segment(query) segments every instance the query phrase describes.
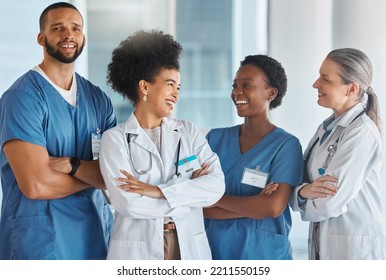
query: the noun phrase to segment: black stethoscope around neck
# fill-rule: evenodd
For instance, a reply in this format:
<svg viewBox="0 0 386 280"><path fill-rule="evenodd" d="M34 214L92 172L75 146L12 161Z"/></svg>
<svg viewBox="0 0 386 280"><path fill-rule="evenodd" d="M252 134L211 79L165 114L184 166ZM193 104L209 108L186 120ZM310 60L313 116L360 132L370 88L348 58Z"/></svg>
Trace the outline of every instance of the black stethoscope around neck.
<svg viewBox="0 0 386 280"><path fill-rule="evenodd" d="M148 151L149 163L148 167L145 169L141 169L136 167L134 163L133 157L131 151L130 153L131 147L131 135L129 132L127 135L127 141L129 148L129 158L130 162L133 167L134 170L137 174L142 175L149 173L152 168L152 158L151 153L152 152ZM181 139L179 139L177 150L177 155L175 165L175 173L173 177L173 178L177 178L181 177L181 173L178 170L180 154L181 144Z"/></svg>

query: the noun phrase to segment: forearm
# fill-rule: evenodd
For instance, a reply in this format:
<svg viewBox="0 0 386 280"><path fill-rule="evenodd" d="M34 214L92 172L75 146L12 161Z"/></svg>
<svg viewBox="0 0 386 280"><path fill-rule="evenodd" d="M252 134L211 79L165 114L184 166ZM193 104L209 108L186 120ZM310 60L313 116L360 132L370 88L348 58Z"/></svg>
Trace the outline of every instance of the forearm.
<svg viewBox="0 0 386 280"><path fill-rule="evenodd" d="M227 210L217 207L213 207L209 208L205 208L203 209L205 218L222 220L240 218L242 218L242 216Z"/></svg>
<svg viewBox="0 0 386 280"><path fill-rule="evenodd" d="M101 174L99 164L99 160L91 161L84 161L82 160L78 170L77 171L74 176L77 179L81 181L87 185L91 187L91 186L96 188L105 190L106 188L105 183Z"/></svg>
<svg viewBox="0 0 386 280"><path fill-rule="evenodd" d="M181 207L171 208L165 199L156 199L134 193L130 193L123 191L118 188L107 183L111 201L115 209L120 215L135 219L154 219L162 217L167 217L180 216L190 212L192 210L188 207Z"/></svg>
<svg viewBox="0 0 386 280"><path fill-rule="evenodd" d="M191 207L206 207L212 205L218 201L224 192L225 186L222 174L215 174L211 173L211 174L200 177L192 180L187 178L176 178L169 181L165 184L158 184L164 196L172 207L184 206Z"/></svg>
<svg viewBox="0 0 386 280"><path fill-rule="evenodd" d="M62 198L90 187L88 185L65 173L56 170L51 167L52 163L47 151L44 147L19 140L11 140L2 147L15 176L21 191L25 196L31 199L51 199ZM61 165L61 163L55 160L55 164Z"/></svg>
<svg viewBox="0 0 386 280"><path fill-rule="evenodd" d="M75 174L72 176L85 184L91 187L95 187L101 189L106 189L101 172L100 174L99 162L98 160L92 161L81 160L81 163ZM70 157L50 157L49 164L51 169L55 171L63 173L68 175L72 169L72 166L70 162Z"/></svg>
<svg viewBox="0 0 386 280"><path fill-rule="evenodd" d="M220 201L216 203L216 206L234 213L243 217L258 219L271 218L275 218L281 214L285 209L288 203L289 194L279 194L279 190L269 196L261 195L246 196L245 197L225 195Z"/></svg>
<svg viewBox="0 0 386 280"><path fill-rule="evenodd" d="M50 170L39 177L31 178L31 182L27 184L19 184L19 186L22 191L28 198L33 199L38 199L42 200L49 199L57 199L62 198L89 188L91 187L86 184L68 175L58 172Z"/></svg>

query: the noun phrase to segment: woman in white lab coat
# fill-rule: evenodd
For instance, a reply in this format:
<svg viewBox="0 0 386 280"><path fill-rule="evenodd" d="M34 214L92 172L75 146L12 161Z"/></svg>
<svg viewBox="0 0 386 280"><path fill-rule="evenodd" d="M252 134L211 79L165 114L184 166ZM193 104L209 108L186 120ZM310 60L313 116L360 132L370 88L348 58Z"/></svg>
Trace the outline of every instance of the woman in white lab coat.
<svg viewBox="0 0 386 280"><path fill-rule="evenodd" d="M107 259L211 259L210 249L204 227L202 207L211 205L221 198L225 190L224 177L217 155L213 153L204 137L196 127L189 122L169 118L178 100L180 83L179 58L182 48L171 36L154 30L149 32L139 31L126 39L114 50L111 62L108 67L108 80L113 89L132 102L134 106L134 111L125 123L106 131L102 137L100 156L100 167L114 208L116 218Z"/></svg>
<svg viewBox="0 0 386 280"><path fill-rule="evenodd" d="M379 119L377 98L371 87L372 75L372 66L368 57L362 52L356 49L347 48L335 50L329 53L321 66L319 77L312 86L318 90L318 105L334 110L333 114L320 125L311 140L305 152L305 179L303 184L297 188L293 195L291 205L294 210L300 211L301 217L304 221L310 221L309 242L309 258L329 260L334 259L386 259L386 226L382 208L381 189L385 184L381 180L381 171L384 155L381 136L379 129Z"/></svg>

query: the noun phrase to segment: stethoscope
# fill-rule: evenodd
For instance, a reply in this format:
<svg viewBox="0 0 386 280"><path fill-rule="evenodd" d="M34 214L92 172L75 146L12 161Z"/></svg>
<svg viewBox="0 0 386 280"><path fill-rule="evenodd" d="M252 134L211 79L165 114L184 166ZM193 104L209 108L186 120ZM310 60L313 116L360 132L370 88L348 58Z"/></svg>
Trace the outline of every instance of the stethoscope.
<svg viewBox="0 0 386 280"><path fill-rule="evenodd" d="M152 158L151 153L150 151L146 151L148 152L149 164L147 168L145 169L136 168L132 156L132 154L129 150L129 158L130 162L133 167L134 170L137 174L142 175L149 173L149 172L152 168ZM173 177L173 178L177 178L181 177L181 173L178 170L178 166L180 154L181 143L181 139L179 139L177 150L177 158L175 164L175 173ZM131 135L129 132L127 135L127 141L129 148L130 151L131 149L131 141L130 137Z"/></svg>
<svg viewBox="0 0 386 280"><path fill-rule="evenodd" d="M327 147L327 156L325 161L321 168L319 170L319 174L323 176L324 172L327 168L335 154L337 150L337 146L340 139L340 137L338 137L335 142ZM309 181L306 170L307 170L308 161L309 161L311 153L315 146L319 141L319 136L312 145L309 150L304 161L304 182L309 182ZM364 111L363 111L355 117L350 123L351 124L359 117L366 112Z"/></svg>

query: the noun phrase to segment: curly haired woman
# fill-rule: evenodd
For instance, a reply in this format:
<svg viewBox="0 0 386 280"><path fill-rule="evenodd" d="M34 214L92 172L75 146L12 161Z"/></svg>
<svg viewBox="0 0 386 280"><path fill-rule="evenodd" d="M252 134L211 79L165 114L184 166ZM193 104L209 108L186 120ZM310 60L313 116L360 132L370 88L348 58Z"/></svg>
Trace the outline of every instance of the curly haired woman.
<svg viewBox="0 0 386 280"><path fill-rule="evenodd" d="M213 204L222 196L225 187L224 178L218 157L210 148L205 138L195 126L189 122L169 118L179 98L180 81L179 58L182 48L171 36L154 30L149 32L139 31L125 40L113 51L112 60L108 67L108 80L113 89L132 102L134 111L125 123L106 131L102 137L100 157L101 170L115 210L116 218L108 254L108 259L212 259L204 225L202 208Z"/></svg>

